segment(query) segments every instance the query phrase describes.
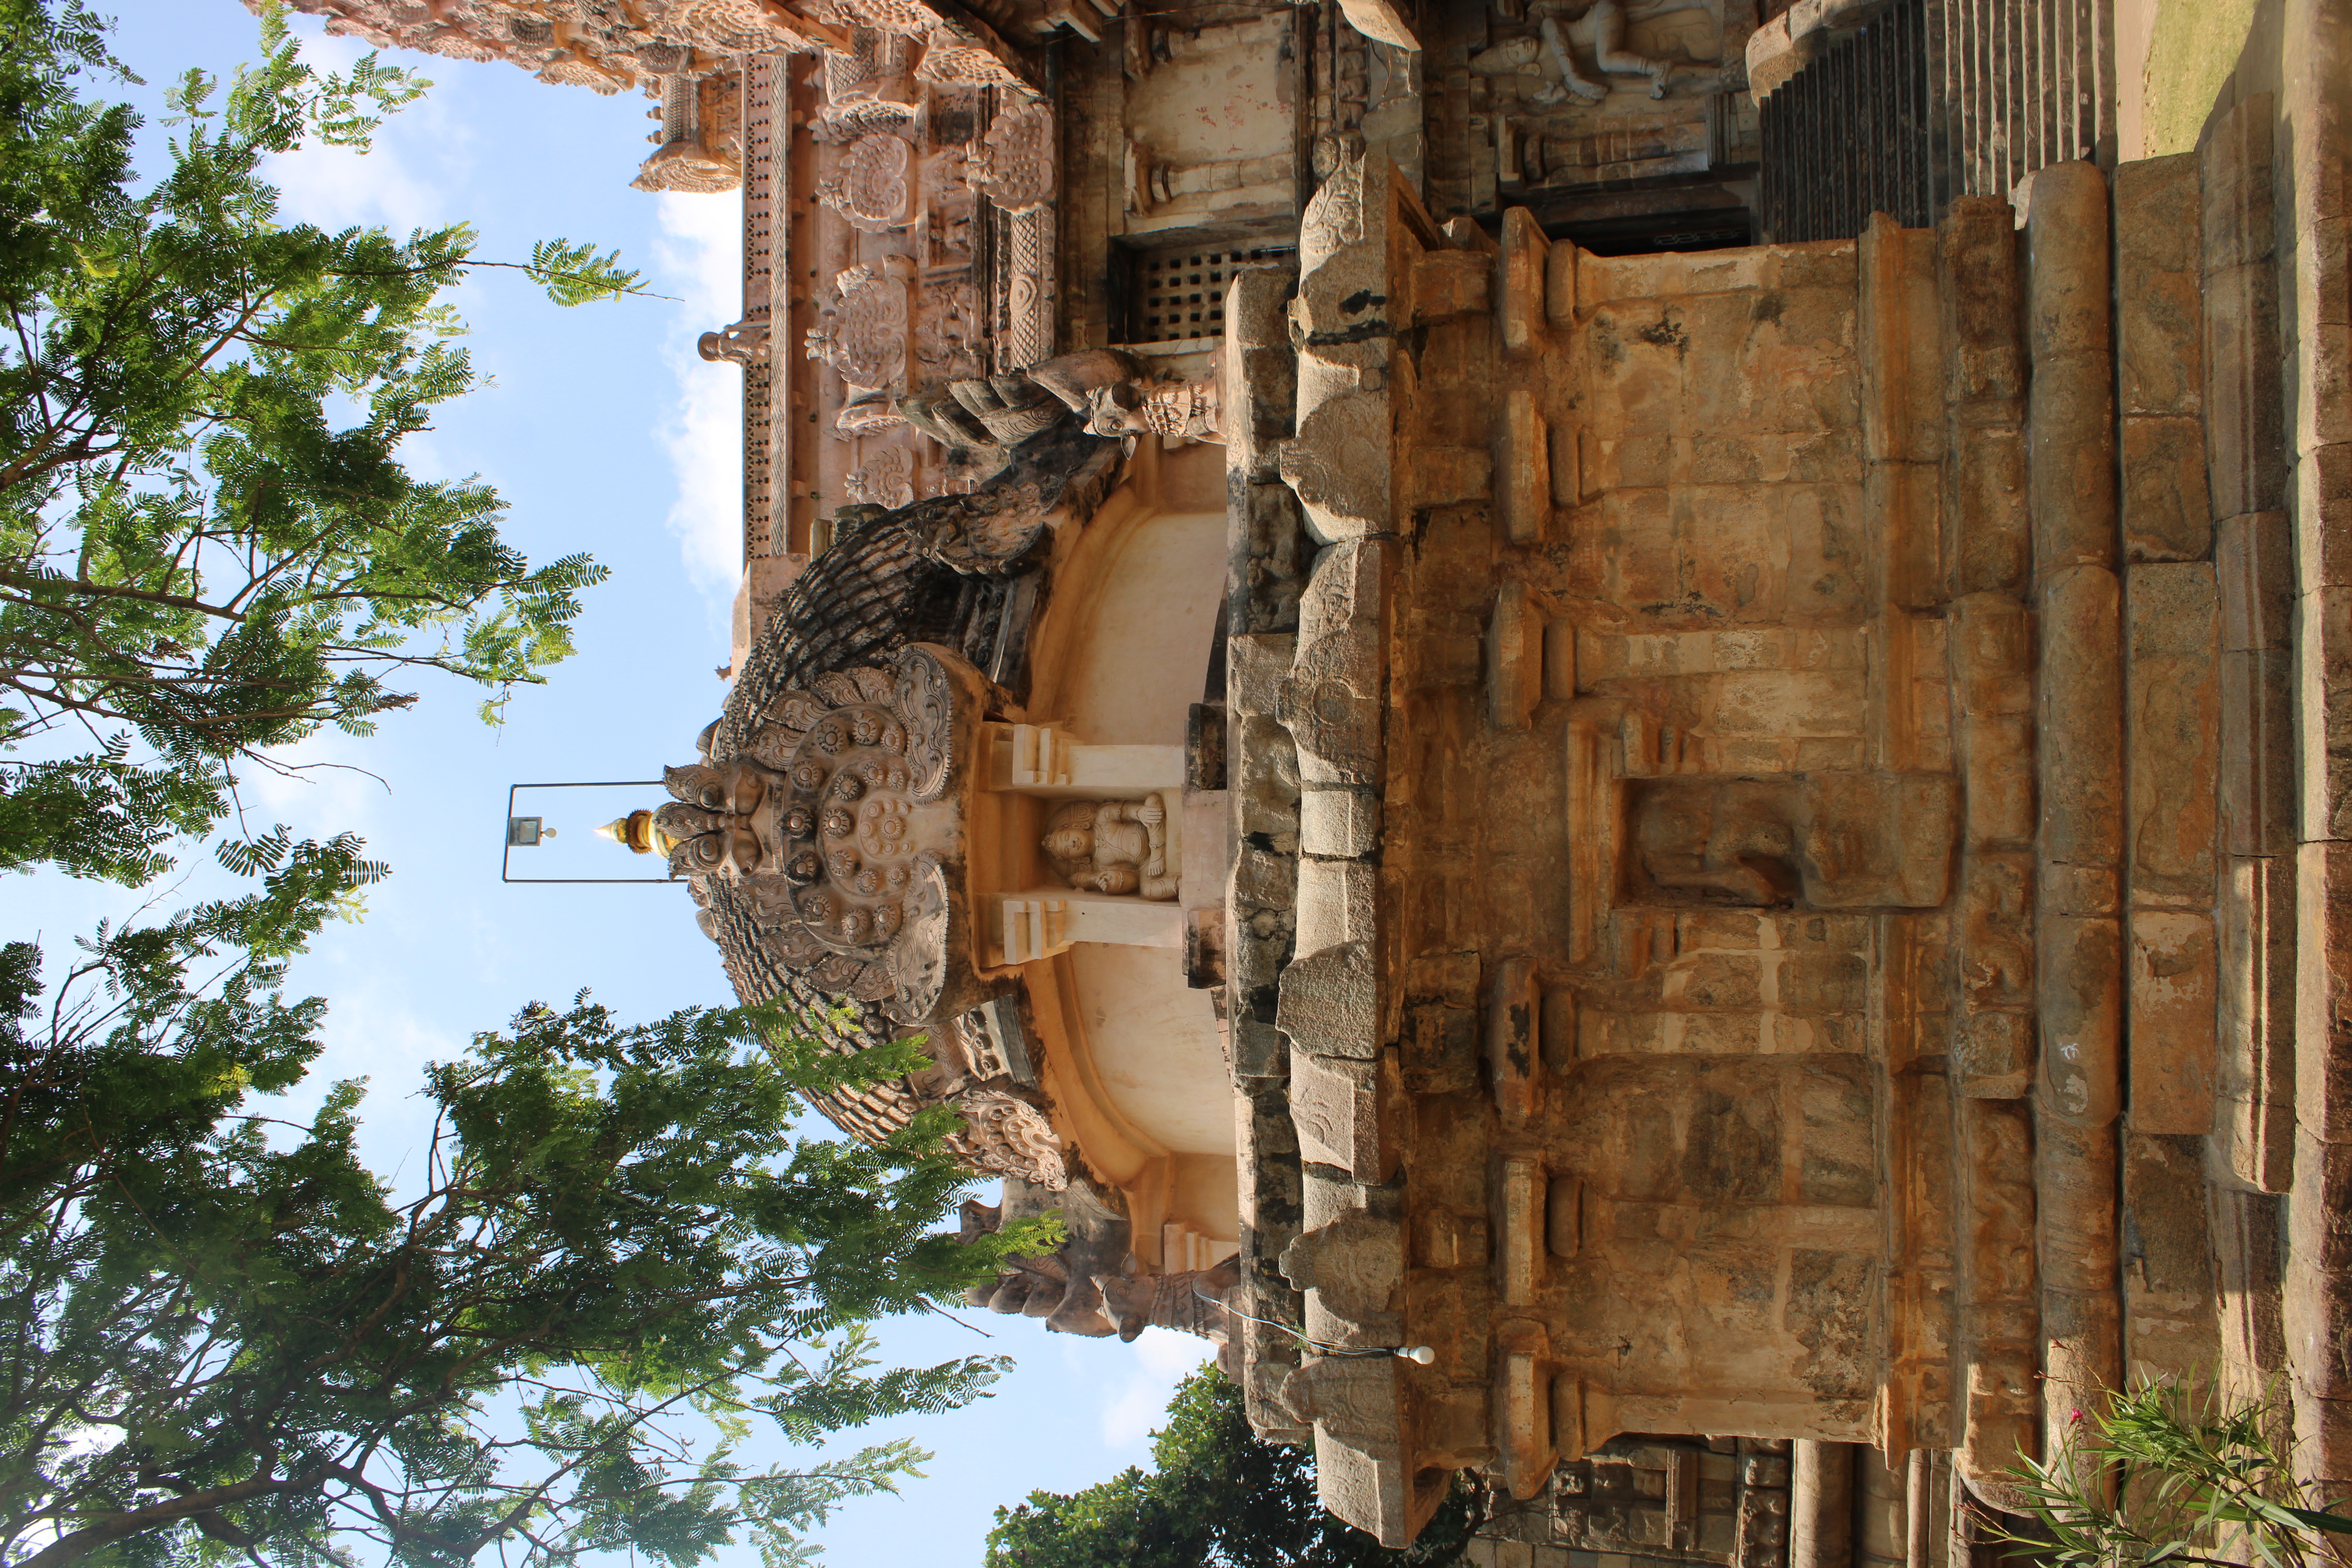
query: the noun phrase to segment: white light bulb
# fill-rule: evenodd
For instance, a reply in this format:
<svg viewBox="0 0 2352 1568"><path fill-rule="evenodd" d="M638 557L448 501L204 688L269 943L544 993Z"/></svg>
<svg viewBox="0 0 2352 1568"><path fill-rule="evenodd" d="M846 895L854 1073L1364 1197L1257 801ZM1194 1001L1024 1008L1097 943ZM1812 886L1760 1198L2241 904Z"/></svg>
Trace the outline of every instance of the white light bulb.
<svg viewBox="0 0 2352 1568"><path fill-rule="evenodd" d="M1397 1352L1405 1358L1422 1365L1428 1365L1433 1363L1436 1358L1434 1350L1426 1344L1404 1350Z"/></svg>

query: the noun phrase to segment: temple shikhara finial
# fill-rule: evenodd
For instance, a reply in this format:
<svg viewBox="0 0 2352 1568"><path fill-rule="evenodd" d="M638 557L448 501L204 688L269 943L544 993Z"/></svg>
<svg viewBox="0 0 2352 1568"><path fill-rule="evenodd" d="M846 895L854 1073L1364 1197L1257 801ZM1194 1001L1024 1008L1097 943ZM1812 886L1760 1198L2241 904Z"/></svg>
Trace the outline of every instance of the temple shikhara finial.
<svg viewBox="0 0 2352 1568"><path fill-rule="evenodd" d="M1110 0L309 0L335 29L646 100L656 126L637 184L740 204L742 310L700 338L709 374L743 377L745 574L723 706L608 838L667 864L740 997L778 1000L838 1050L921 1034L929 1066L818 1108L860 1139L951 1106L957 1155L1003 1194L964 1208L967 1238L1050 1208L1068 1238L975 1292L973 1304L1107 1340L1163 1326L1211 1342L1264 1436L1313 1447L1324 1504L1392 1546L1413 1539L1462 1471L1496 1489L1483 1565L1627 1561L1748 1568L1965 1568L2081 1410L2133 1377L2284 1389L2314 1476L2352 1479L2352 1360L2338 1354L2352 1268L2332 1150L2352 1113L2338 871L2352 681L2340 679L2345 360L2344 0L2280 0L2200 132L2148 158L2116 7L2085 0L1349 0L1174 6Z"/></svg>

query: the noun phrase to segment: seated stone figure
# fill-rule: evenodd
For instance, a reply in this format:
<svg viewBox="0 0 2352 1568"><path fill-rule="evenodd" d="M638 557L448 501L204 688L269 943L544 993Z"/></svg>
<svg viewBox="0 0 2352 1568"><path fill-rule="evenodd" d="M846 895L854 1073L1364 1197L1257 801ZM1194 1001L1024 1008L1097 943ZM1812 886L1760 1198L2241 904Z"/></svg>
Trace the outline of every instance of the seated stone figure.
<svg viewBox="0 0 2352 1568"><path fill-rule="evenodd" d="M1157 792L1140 801L1071 801L1055 810L1041 845L1055 874L1073 889L1117 894L1137 893L1150 900L1174 900L1179 894L1179 879L1167 864L1164 803Z"/></svg>

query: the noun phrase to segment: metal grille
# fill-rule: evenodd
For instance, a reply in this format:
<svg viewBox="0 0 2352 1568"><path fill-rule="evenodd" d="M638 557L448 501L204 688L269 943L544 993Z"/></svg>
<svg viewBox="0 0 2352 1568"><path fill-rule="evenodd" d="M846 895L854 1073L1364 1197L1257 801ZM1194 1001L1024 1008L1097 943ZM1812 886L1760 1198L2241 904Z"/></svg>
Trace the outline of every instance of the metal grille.
<svg viewBox="0 0 2352 1568"><path fill-rule="evenodd" d="M1898 0L1769 95L1762 106L1761 221L1769 239L1783 242L1858 237L1873 213L1886 212L1906 226L1931 226L1955 195L2009 195L2019 181L2041 167L2082 157L2113 165L2116 103L2112 0Z"/></svg>
<svg viewBox="0 0 2352 1568"><path fill-rule="evenodd" d="M1124 341L1134 343L1169 342L1223 336L1225 292L1234 272L1250 266L1288 261L1295 254L1292 247L1181 247L1139 253L1133 258L1129 330Z"/></svg>

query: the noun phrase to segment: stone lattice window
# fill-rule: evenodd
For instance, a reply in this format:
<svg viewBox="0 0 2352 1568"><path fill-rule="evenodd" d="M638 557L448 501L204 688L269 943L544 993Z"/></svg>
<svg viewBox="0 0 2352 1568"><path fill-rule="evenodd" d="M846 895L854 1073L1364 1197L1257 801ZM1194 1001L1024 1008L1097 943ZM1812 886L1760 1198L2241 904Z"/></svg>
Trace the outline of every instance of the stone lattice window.
<svg viewBox="0 0 2352 1568"><path fill-rule="evenodd" d="M1171 247L1132 252L1129 282L1128 331L1122 341L1136 344L1171 342L1223 336L1225 291L1235 271L1253 265L1292 265L1296 249L1288 246L1213 244Z"/></svg>

